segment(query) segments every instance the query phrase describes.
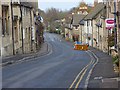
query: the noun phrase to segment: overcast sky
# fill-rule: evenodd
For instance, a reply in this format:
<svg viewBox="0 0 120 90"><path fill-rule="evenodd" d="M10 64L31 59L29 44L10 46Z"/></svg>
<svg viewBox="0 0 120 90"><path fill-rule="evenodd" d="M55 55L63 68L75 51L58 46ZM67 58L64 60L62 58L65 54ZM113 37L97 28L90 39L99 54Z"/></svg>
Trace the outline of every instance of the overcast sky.
<svg viewBox="0 0 120 90"><path fill-rule="evenodd" d="M62 10L68 10L72 8L73 7L75 7L79 5L79 2L83 1L81 0L39 0L39 8L45 11L47 9L52 7L55 8ZM87 3L93 4L94 0L83 0Z"/></svg>

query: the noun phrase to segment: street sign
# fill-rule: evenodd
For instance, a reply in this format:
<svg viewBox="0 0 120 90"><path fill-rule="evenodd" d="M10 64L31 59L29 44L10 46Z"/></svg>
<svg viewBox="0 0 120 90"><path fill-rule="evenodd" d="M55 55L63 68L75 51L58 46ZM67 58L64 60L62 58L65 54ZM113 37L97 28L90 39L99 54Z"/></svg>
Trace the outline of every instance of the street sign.
<svg viewBox="0 0 120 90"><path fill-rule="evenodd" d="M110 29L114 28L115 23L114 18L109 18L105 20L106 25L106 29Z"/></svg>

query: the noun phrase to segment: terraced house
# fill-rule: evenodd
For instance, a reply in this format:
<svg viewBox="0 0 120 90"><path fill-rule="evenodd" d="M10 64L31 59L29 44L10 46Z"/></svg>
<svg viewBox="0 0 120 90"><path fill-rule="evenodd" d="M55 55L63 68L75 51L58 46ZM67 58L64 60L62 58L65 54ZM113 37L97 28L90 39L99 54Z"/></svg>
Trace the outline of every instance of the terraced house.
<svg viewBox="0 0 120 90"><path fill-rule="evenodd" d="M12 48L13 43L12 45L13 41L12 43L12 24L11 9L11 5L10 1L6 2L1 2L2 12L2 32L1 30L2 34L0 37L2 38L1 44L2 42L1 52L2 56L5 55L11 55L13 53L12 50L13 46Z"/></svg>
<svg viewBox="0 0 120 90"><path fill-rule="evenodd" d="M105 4L101 3L98 3L88 15L84 18L85 22L84 28L85 32L85 37L83 38L86 38L86 43L90 44L89 45L102 50L104 49L107 53L107 38L106 34L107 36L105 29L105 18L106 12L105 14L106 10L105 12L106 8L105 10L106 7Z"/></svg>
<svg viewBox="0 0 120 90"><path fill-rule="evenodd" d="M9 1L1 3L2 11L2 36L1 34L2 41L0 43L2 43L1 53L3 57L4 56L19 54L25 53L36 52L37 48L36 43L38 42L37 38L36 29L38 25L36 27L35 23L35 19L34 21L36 14L37 9L38 11L38 1L34 2L22 2L19 0L12 0L12 2L9 0Z"/></svg>
<svg viewBox="0 0 120 90"><path fill-rule="evenodd" d="M86 16L83 14L74 14L73 16L72 29L72 34L73 38L72 36L73 40L74 41L78 41L82 42L82 34L83 28L81 24L80 26L80 21Z"/></svg>
<svg viewBox="0 0 120 90"><path fill-rule="evenodd" d="M87 14L87 12L83 19L80 19L81 16L82 18L81 12L84 16L84 13L82 13L83 9L85 9L85 7L80 7L81 10L76 14L75 12L72 16L71 24L70 22L69 24L65 31L66 33L65 37L68 37L74 41L76 41L72 39L76 39L77 41L81 41L83 43L87 43L91 46L96 48L104 52L111 54L111 51L118 50L114 47L116 46L118 49L119 43L119 25L119 6L120 6L119 3L120 1L118 0L118 2L114 2L114 0L106 0L103 2L98 2L98 0L95 0L94 2L94 6L93 6L91 11ZM107 28L106 27L106 19L108 19L111 18L116 21L113 27L109 29ZM115 10L116 8L116 12ZM87 8L86 9L87 11ZM73 27L70 27L71 26Z"/></svg>
<svg viewBox="0 0 120 90"><path fill-rule="evenodd" d="M83 33L84 35L84 22L83 18L88 14L88 7L91 8L91 7L87 5L83 0L80 4L80 5L77 10L73 11L73 13L71 13L71 18L70 16L69 20L66 20L70 22L68 23L67 21L67 25L65 29L65 37L73 41L77 41L84 42Z"/></svg>

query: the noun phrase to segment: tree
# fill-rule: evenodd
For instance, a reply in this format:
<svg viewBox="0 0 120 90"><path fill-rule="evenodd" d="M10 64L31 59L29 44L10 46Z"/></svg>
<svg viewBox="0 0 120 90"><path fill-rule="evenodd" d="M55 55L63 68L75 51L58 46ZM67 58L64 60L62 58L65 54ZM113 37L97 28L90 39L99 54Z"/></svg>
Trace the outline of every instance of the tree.
<svg viewBox="0 0 120 90"><path fill-rule="evenodd" d="M110 47L114 46L114 31L110 36L109 34L108 40L108 44Z"/></svg>
<svg viewBox="0 0 120 90"><path fill-rule="evenodd" d="M44 15L44 22L51 32L54 32L56 28L57 26L58 28L58 22L56 21L59 21L67 16L68 12L66 11L62 11L58 9L54 8L51 8L47 9L47 10ZM60 23L59 22L59 24L60 24ZM59 25L59 27L60 27L60 26Z"/></svg>
<svg viewBox="0 0 120 90"><path fill-rule="evenodd" d="M83 1L79 3L79 7L89 6L84 2Z"/></svg>

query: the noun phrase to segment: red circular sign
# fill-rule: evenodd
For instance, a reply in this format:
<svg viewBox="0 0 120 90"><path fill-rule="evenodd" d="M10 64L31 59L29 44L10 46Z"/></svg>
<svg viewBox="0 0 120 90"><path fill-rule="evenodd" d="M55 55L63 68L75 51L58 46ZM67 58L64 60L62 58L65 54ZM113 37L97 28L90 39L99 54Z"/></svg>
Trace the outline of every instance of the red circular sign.
<svg viewBox="0 0 120 90"><path fill-rule="evenodd" d="M114 20L107 20L106 22L109 24L114 24Z"/></svg>

